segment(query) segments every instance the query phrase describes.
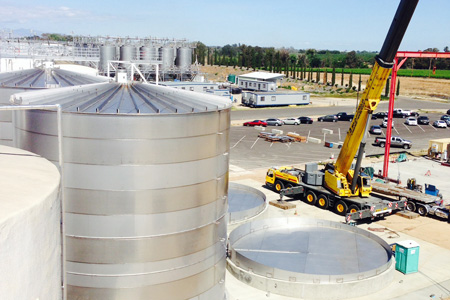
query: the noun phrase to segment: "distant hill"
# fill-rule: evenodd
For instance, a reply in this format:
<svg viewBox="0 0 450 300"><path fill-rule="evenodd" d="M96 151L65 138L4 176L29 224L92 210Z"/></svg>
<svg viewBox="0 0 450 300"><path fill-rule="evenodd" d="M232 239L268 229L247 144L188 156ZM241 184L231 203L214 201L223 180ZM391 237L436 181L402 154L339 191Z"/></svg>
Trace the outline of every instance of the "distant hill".
<svg viewBox="0 0 450 300"><path fill-rule="evenodd" d="M24 28L14 29L7 28L5 29L1 29L2 35L5 36L9 37L10 36L14 38L15 37L21 37L36 36L40 36L45 32L41 31L32 29L28 29Z"/></svg>

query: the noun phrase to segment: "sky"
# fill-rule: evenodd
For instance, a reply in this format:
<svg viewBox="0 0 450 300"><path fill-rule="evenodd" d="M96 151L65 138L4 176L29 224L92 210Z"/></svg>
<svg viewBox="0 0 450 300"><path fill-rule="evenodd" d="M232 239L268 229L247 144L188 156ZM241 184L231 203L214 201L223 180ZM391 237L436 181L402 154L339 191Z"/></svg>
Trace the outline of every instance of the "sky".
<svg viewBox="0 0 450 300"><path fill-rule="evenodd" d="M209 46L223 46L227 44L242 44L265 47L307 49L350 51L354 50L379 51L383 42L398 6L399 0L285 0L281 1L257 0L224 1L208 0L183 1L179 0L142 1L92 0L37 0L1 0L0 9L0 30L10 29L14 30L22 28L35 32L54 33L95 36L146 37L186 39L192 42L199 41ZM420 0L399 50L404 51L414 51L437 47L442 52L445 46L450 46L450 0Z"/></svg>

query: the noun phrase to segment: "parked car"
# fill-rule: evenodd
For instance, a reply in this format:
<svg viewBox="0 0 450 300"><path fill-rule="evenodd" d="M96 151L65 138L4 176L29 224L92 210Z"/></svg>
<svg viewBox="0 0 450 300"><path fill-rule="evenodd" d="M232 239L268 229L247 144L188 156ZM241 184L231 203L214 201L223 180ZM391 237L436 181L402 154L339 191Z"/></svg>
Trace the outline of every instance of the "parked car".
<svg viewBox="0 0 450 300"><path fill-rule="evenodd" d="M285 125L298 125L300 124L300 120L297 118L287 118L282 120Z"/></svg>
<svg viewBox="0 0 450 300"><path fill-rule="evenodd" d="M323 122L336 122L338 121L338 117L335 115L327 115L325 116L320 117L319 116L318 121Z"/></svg>
<svg viewBox="0 0 450 300"><path fill-rule="evenodd" d="M387 128L387 126L388 122L387 124L388 119L386 116L383 120L382 124L381 125L382 127ZM394 120L392 120L392 129L394 126Z"/></svg>
<svg viewBox="0 0 450 300"><path fill-rule="evenodd" d="M354 117L354 114L348 114L345 112L339 112L339 113L335 115L337 116L339 121L352 121Z"/></svg>
<svg viewBox="0 0 450 300"><path fill-rule="evenodd" d="M240 88L231 88L231 94L240 94L242 93L242 89Z"/></svg>
<svg viewBox="0 0 450 300"><path fill-rule="evenodd" d="M445 121L441 120L438 120L434 122L433 125L434 127L441 128L447 128L447 123Z"/></svg>
<svg viewBox="0 0 450 300"><path fill-rule="evenodd" d="M369 130L369 133L376 135L380 135L382 134L382 130L380 126L376 125L372 125Z"/></svg>
<svg viewBox="0 0 450 300"><path fill-rule="evenodd" d="M273 126L282 126L284 124L282 120L274 118L270 118L265 121L268 124L266 125Z"/></svg>
<svg viewBox="0 0 450 300"><path fill-rule="evenodd" d="M406 119L404 123L407 125L412 126L417 126L418 124L417 119L413 117L410 117L406 118Z"/></svg>
<svg viewBox="0 0 450 300"><path fill-rule="evenodd" d="M378 112L374 114L373 113L371 119L385 119L383 118L387 117L387 112Z"/></svg>
<svg viewBox="0 0 450 300"><path fill-rule="evenodd" d="M392 136L394 137L391 137L391 146L394 147L400 147L406 149L410 149L412 146L412 142L408 140L406 140L396 136ZM384 137L377 137L374 142L374 144L383 148L384 147L385 147L386 142L386 138Z"/></svg>
<svg viewBox="0 0 450 300"><path fill-rule="evenodd" d="M418 124L427 125L429 125L430 122L428 116L419 116L417 120Z"/></svg>
<svg viewBox="0 0 450 300"><path fill-rule="evenodd" d="M445 121L448 127L449 125L450 127L450 115L443 115L441 118L441 120Z"/></svg>
<svg viewBox="0 0 450 300"><path fill-rule="evenodd" d="M299 119L301 124L312 124L313 122L313 121L310 117L302 116L297 119Z"/></svg>
<svg viewBox="0 0 450 300"><path fill-rule="evenodd" d="M395 109L393 112L393 118L406 118L407 116L408 115L404 114L403 110L399 109Z"/></svg>
<svg viewBox="0 0 450 300"><path fill-rule="evenodd" d="M252 121L246 122L242 125L245 126L261 126L266 127L268 125L267 122L266 122L262 120L256 120Z"/></svg>

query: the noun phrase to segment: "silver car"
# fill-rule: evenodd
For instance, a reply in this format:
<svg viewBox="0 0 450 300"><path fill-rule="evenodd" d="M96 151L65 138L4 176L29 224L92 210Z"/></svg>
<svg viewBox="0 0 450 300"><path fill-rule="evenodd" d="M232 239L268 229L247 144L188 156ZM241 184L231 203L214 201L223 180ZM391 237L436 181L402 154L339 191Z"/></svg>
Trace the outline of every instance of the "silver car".
<svg viewBox="0 0 450 300"><path fill-rule="evenodd" d="M272 126L282 126L284 124L282 120L274 118L271 118L266 120L267 125Z"/></svg>
<svg viewBox="0 0 450 300"><path fill-rule="evenodd" d="M289 118L281 120L283 121L285 125L298 125L302 122L297 118Z"/></svg>

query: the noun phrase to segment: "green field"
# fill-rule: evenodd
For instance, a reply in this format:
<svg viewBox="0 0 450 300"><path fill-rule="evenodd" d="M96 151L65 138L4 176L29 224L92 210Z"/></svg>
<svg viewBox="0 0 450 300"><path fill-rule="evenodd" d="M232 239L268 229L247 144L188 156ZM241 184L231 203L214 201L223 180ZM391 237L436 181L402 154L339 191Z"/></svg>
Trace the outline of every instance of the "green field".
<svg viewBox="0 0 450 300"><path fill-rule="evenodd" d="M450 79L450 70L436 70L435 74L432 74L432 71L420 69L410 70L412 69L400 69L398 72L398 76L413 77L428 77L433 78ZM354 74L363 74L370 75L372 69L350 69L344 68L344 73L348 74L348 73L352 72ZM336 68L336 74L341 74L342 70L341 68ZM326 68L327 72L331 75L332 71L332 68ZM313 73L317 71L317 69L313 69ZM321 73L326 69L320 69Z"/></svg>

